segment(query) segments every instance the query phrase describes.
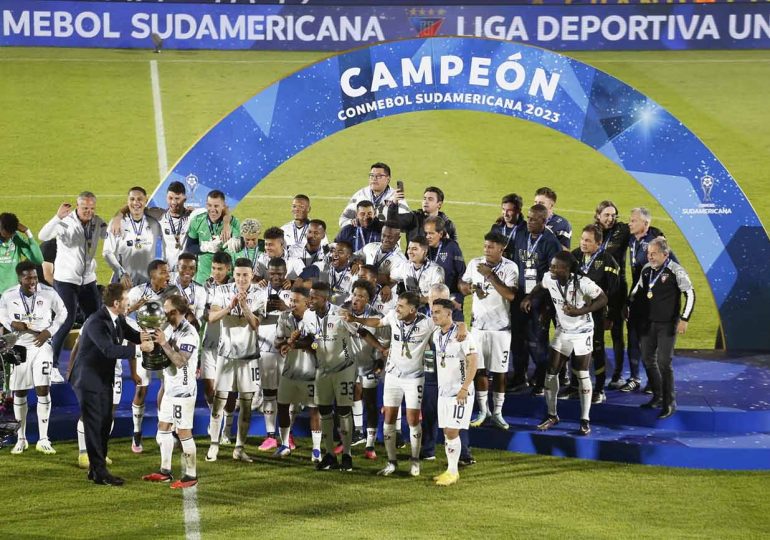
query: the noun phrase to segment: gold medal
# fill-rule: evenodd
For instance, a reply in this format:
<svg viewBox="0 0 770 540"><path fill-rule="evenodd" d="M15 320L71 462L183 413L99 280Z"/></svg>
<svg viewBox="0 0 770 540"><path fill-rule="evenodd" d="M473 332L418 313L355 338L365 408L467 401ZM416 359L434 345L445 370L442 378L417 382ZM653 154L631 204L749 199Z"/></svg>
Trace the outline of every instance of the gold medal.
<svg viewBox="0 0 770 540"><path fill-rule="evenodd" d="M654 298L653 297L653 292L651 291L650 290L647 294L647 298L650 299Z"/></svg>

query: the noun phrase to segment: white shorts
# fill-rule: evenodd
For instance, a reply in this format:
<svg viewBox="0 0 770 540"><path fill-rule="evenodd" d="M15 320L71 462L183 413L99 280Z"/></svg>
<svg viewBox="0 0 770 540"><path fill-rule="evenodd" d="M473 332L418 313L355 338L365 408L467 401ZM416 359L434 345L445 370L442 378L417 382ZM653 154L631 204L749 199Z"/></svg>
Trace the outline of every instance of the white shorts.
<svg viewBox="0 0 770 540"><path fill-rule="evenodd" d="M493 373L507 373L509 365L509 354L511 339L511 335L510 331L477 330L472 328L471 333L476 341L478 348L478 369L485 369Z"/></svg>
<svg viewBox="0 0 770 540"><path fill-rule="evenodd" d="M215 390L218 392L228 392L232 391L248 393L256 393L261 391L261 383L258 359L248 360L232 360L218 355L216 363Z"/></svg>
<svg viewBox="0 0 770 540"><path fill-rule="evenodd" d="M324 373L319 370L316 375L315 386L316 394L315 399L316 405L331 406L336 402L337 406L352 406L354 399L354 390L356 378L356 366L352 364L341 371L333 373Z"/></svg>
<svg viewBox="0 0 770 540"><path fill-rule="evenodd" d="M278 388L277 401L282 404L302 404L311 407L315 406L315 381L303 381L291 379L287 377L281 377Z"/></svg>
<svg viewBox="0 0 770 540"><path fill-rule="evenodd" d="M141 380L137 386L144 387L149 385L154 373L154 377L162 381L163 379L163 370L149 371L144 368L142 364L142 355L137 348L137 353L135 358L136 364L136 370L137 374Z"/></svg>
<svg viewBox="0 0 770 540"><path fill-rule="evenodd" d="M272 352L261 352L259 361L260 369L260 375L262 383L262 388L266 390L278 390L280 375L282 371L285 358L278 353Z"/></svg>
<svg viewBox="0 0 770 540"><path fill-rule="evenodd" d="M438 401L438 424L439 428L462 429L469 429L469 425L474 401L474 393L472 387L468 392L468 397L465 404L461 405L457 403L456 397L452 396L439 396Z"/></svg>
<svg viewBox="0 0 770 540"><path fill-rule="evenodd" d="M553 337L550 343L550 347L568 358L573 352L577 356L581 356L590 355L593 350L593 332L577 334L568 334L561 332L558 328L554 332Z"/></svg>
<svg viewBox="0 0 770 540"><path fill-rule="evenodd" d="M164 396L160 408L157 421L174 425L178 429L192 429L195 409L196 396L186 397L176 397Z"/></svg>
<svg viewBox="0 0 770 540"><path fill-rule="evenodd" d="M113 388L113 405L119 405L121 400L122 394L123 385L122 376L122 369L120 373L116 370L114 375Z"/></svg>
<svg viewBox="0 0 770 540"><path fill-rule="evenodd" d="M363 389L375 389L378 387L381 380L381 376L371 371L364 373L361 372L359 367L359 373L357 378L357 382L361 384Z"/></svg>
<svg viewBox="0 0 770 540"><path fill-rule="evenodd" d="M400 378L390 373L385 375L383 394L383 405L386 407L400 407L403 400L405 399L407 409L420 410L424 391L424 377L410 379Z"/></svg>
<svg viewBox="0 0 770 540"><path fill-rule="evenodd" d="M9 384L10 390L15 391L28 390L40 386L50 386L50 374L53 364L53 351L50 343L46 343L39 347L32 345L26 348L26 361L18 365L13 366L11 373Z"/></svg>
<svg viewBox="0 0 770 540"><path fill-rule="evenodd" d="M204 349L201 350L200 357L200 378L205 379L214 380L216 376L217 358L217 353L215 349Z"/></svg>

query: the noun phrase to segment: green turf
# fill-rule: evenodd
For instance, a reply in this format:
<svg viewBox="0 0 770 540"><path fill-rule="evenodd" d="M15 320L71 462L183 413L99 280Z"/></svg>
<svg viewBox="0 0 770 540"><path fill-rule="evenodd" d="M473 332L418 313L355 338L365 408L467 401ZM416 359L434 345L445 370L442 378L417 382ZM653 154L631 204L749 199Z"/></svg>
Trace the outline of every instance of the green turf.
<svg viewBox="0 0 770 540"><path fill-rule="evenodd" d="M164 52L160 57L144 51L111 51L64 49L0 49L0 165L5 207L11 206L36 231L53 214L59 201L87 188L100 195L100 214L109 215L119 206L128 187L137 183L152 189L158 181L149 61L158 59L169 164L173 164L213 124L266 85L325 55L318 53L214 52ZM314 215L334 224L346 198L365 183L369 164L380 159L392 165L395 178L404 179L410 200L420 196L422 187L436 183L447 192L446 212L460 225L461 245L468 259L480 253L481 235L496 216L499 195L514 190L528 199L536 188L548 184L560 194L557 209L578 229L590 221L595 203L609 196L616 201L624 218L631 207L645 204L653 209L654 223L666 232L686 268L690 269L700 299L688 333L677 345L687 348L712 348L719 319L710 290L689 246L657 202L638 184L601 155L567 137L532 123L481 113L448 111L410 114L369 122L325 139L285 163L264 180L234 212L241 217L257 217L266 225L289 221L289 193L300 192L337 199L313 201ZM579 53L573 56L611 73L659 101L704 140L734 173L765 223L770 215L770 202L762 195L769 178L764 164L770 162L770 116L760 89L770 78L770 52ZM107 264L100 262L100 280L108 278ZM452 200L482 203L478 205L452 204Z"/></svg>
<svg viewBox="0 0 770 540"><path fill-rule="evenodd" d="M411 478L403 461L397 477L381 478L374 474L384 463L356 459L354 472L315 472L308 458L308 440L299 440L300 448L284 461L253 453L254 465L230 461L228 446L222 449L218 463L203 463L204 442L199 440L199 486L197 492L203 538L465 538L625 538L757 538L765 536L770 502L765 495L770 473L682 470L517 454L499 451L476 450L477 465L461 470L461 482L449 488L435 487L430 479L445 468L444 448L439 446L435 463L424 463L421 478ZM142 483L141 476L157 469L159 457L154 441L147 438L143 455L131 454L127 438L111 441L112 471L128 480L123 488L95 486L85 480L85 472L76 468L77 448L73 443L58 443L56 456L43 456L31 450L20 456L0 455L0 467L3 471L0 494L9 504L0 523L0 536L9 538L67 537L72 538L176 538L184 535L181 494L165 485ZM179 470L179 456L175 454L174 471Z"/></svg>

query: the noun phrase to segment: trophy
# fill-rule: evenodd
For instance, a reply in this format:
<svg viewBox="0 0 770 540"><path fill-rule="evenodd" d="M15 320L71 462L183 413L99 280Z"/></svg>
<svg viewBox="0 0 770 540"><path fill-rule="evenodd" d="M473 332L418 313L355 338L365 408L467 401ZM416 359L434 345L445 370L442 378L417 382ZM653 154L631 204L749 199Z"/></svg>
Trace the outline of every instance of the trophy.
<svg viewBox="0 0 770 540"><path fill-rule="evenodd" d="M154 300L150 300L141 307L137 313L137 324L144 330L150 333L157 332L161 332L163 326L166 322L166 317L161 302ZM160 345L156 343L152 352L142 352L142 366L149 371L158 371L163 369L171 364L170 360L163 351Z"/></svg>

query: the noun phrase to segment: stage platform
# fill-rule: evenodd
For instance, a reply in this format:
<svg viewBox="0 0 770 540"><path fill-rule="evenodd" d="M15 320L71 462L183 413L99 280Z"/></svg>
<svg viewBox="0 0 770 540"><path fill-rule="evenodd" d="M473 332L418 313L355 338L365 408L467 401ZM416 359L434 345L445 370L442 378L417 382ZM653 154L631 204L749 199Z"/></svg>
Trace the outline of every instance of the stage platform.
<svg viewBox="0 0 770 540"><path fill-rule="evenodd" d="M729 355L719 352L678 351L675 361L678 409L675 415L665 420L657 420L657 411L640 409L639 405L649 400L648 395L607 390L607 402L593 406L591 412L592 433L586 437L575 435L578 425L580 403L576 400L558 400L560 424L545 433L534 429L546 412L544 399L524 393L507 395L503 413L511 427L507 432L488 426L470 430L472 447L504 449L517 452L642 464L694 468L745 470L770 469L770 355ZM76 397L68 384L52 386L53 409L49 431L53 440L74 439L78 411ZM125 374L123 396L117 413L113 437L128 437L132 434L131 403L135 383ZM147 447L155 452L154 436L157 419L154 404L159 382L155 379L151 384L143 426ZM204 436L208 426L208 410L199 390L194 432ZM35 398L31 396L27 438L33 442L37 439L37 425L34 413ZM262 415L255 412L250 432L254 436L265 435ZM300 436L309 435L306 416L300 415L295 431Z"/></svg>

